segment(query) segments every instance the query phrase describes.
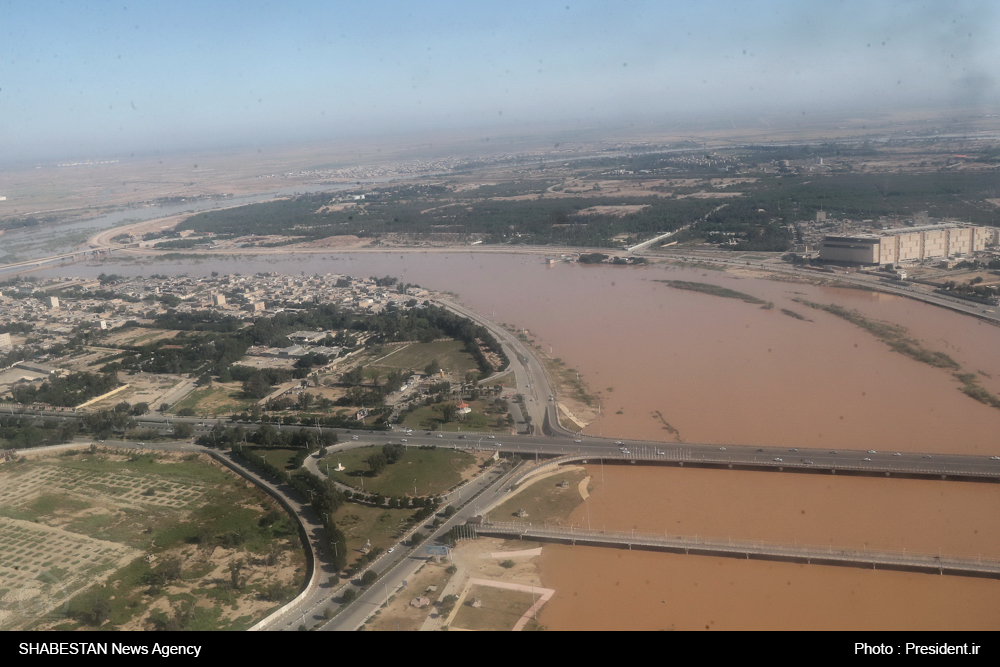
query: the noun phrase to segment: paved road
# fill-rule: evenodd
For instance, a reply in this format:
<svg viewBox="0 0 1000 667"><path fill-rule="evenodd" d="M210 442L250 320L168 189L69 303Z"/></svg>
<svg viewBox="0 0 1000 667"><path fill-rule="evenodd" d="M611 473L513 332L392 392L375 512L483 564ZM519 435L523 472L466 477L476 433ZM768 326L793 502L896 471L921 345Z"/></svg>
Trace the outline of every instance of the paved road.
<svg viewBox="0 0 1000 667"><path fill-rule="evenodd" d="M417 432L412 434L385 431L365 432L325 428L326 432L335 431L341 440L350 440L351 436L360 434L361 441L342 443L347 447L400 442L403 437L410 446L429 445L502 451L527 456L557 456L580 454L596 457L615 457L621 455L621 446L628 448L630 453L639 456L658 450L669 452L681 451L686 458L680 460L709 465L732 465L791 470L816 469L834 469L846 471L891 472L924 471L918 474L937 476L981 475L993 477L1000 468L1000 440L994 450L980 455L944 454L933 452L899 452L879 450L875 452L840 448L835 449L774 447L758 447L738 444L688 443L679 444L633 440L621 440L569 433L567 437L553 437L542 435L501 435ZM170 422L186 421L194 423L196 434L208 433L216 421L150 416L142 418L140 424L166 435L173 427ZM48 410L34 416L36 420L82 418L82 414ZM298 425L274 426L281 430L297 430L304 428ZM248 428L254 428L254 424L243 424ZM223 419L216 422L227 425Z"/></svg>
<svg viewBox="0 0 1000 667"><path fill-rule="evenodd" d="M548 399L555 396L544 369L533 353L514 335L499 325L464 307L444 299L437 299L439 304L484 326L493 334L502 345L514 371L517 385L517 391L525 396L525 408L532 419L536 433L540 433L548 412L548 424L551 434L558 436L572 436L573 432L560 427L556 414L556 402Z"/></svg>
<svg viewBox="0 0 1000 667"><path fill-rule="evenodd" d="M359 592L359 597L319 629L326 631L348 631L357 629L392 595L404 585L426 561L424 546L433 543L448 532L453 526L463 524L471 517L478 515L480 505L493 502L506 488L505 483L516 473L516 469L502 474L497 469L475 479L462 490L466 502L471 497L479 494L471 503L461 508L436 529L429 524L417 528L429 535L425 542L413 549L402 544L398 545L392 554L384 554L372 564L371 568L379 574L379 580L366 591L355 587ZM322 609L330 605L330 600L319 597L317 606L306 613L307 617L322 618ZM454 500L456 504L462 502L457 496Z"/></svg>

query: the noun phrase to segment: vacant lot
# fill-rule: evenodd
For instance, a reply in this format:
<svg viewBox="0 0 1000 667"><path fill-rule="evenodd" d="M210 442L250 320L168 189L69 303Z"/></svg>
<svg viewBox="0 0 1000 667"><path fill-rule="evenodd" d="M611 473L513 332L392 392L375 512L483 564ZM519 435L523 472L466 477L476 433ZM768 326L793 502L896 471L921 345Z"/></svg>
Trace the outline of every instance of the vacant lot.
<svg viewBox="0 0 1000 667"><path fill-rule="evenodd" d="M170 412L175 414L184 409L188 408L193 409L196 415L201 416L229 414L245 410L257 401L244 397L241 384L237 382L230 383L213 383L209 386L195 389L182 399L170 407Z"/></svg>
<svg viewBox="0 0 1000 667"><path fill-rule="evenodd" d="M411 370L421 373L429 363L436 360L442 369L454 375L463 375L468 371L475 371L479 368L471 355L464 351L464 343L460 341L437 341L429 343L414 343L406 346L380 359L375 360L368 368L377 368Z"/></svg>
<svg viewBox="0 0 1000 667"><path fill-rule="evenodd" d="M534 598L530 592L497 588L491 586L473 585L468 592L463 604L457 612L451 623L451 627L472 630L510 631L524 613L532 606ZM482 605L478 607L473 606L477 600Z"/></svg>
<svg viewBox="0 0 1000 667"><path fill-rule="evenodd" d="M344 451L328 456L322 464L324 472L328 463L331 478L360 490L363 481L365 491L390 496L413 496L415 487L417 496L438 495L446 492L462 480L463 473L476 466L476 458L466 452L449 449L423 449L415 447L408 448L401 459L395 463L387 466L381 474L375 477L371 476L369 467L364 460L382 449L374 446ZM344 466L345 470L335 471L338 461Z"/></svg>
<svg viewBox="0 0 1000 667"><path fill-rule="evenodd" d="M0 629L74 629L99 627L132 630L165 629L246 629L276 606L295 595L304 578L305 560L294 523L271 498L202 454L133 454L104 449L92 453L89 449L0 464Z"/></svg>

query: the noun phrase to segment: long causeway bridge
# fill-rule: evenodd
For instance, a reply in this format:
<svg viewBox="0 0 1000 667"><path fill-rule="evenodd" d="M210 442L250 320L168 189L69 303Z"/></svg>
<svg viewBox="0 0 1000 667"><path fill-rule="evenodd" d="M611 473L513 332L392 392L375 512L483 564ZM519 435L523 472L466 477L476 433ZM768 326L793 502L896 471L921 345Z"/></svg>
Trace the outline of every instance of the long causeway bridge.
<svg viewBox="0 0 1000 667"><path fill-rule="evenodd" d="M772 560L878 569L884 569L991 578L1000 578L1000 560L925 554L921 553L846 549L830 546L792 545L759 541L748 542L685 536L675 536L636 532L601 531L569 527L534 526L530 523L510 522L466 524L461 532L464 537L493 536L580 545L649 550L678 553L763 560Z"/></svg>

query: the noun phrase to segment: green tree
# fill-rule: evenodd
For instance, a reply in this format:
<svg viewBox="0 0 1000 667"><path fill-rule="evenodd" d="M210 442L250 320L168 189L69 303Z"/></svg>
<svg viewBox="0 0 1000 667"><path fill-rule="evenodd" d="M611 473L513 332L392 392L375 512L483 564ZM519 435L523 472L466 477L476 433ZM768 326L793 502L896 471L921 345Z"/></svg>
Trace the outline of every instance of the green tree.
<svg viewBox="0 0 1000 667"><path fill-rule="evenodd" d="M437 373L442 369L437 359L432 359L425 367L423 372L427 375L433 375Z"/></svg>
<svg viewBox="0 0 1000 667"><path fill-rule="evenodd" d="M361 581L364 586L369 586L373 584L378 578L378 574L374 570L368 569L362 576Z"/></svg>

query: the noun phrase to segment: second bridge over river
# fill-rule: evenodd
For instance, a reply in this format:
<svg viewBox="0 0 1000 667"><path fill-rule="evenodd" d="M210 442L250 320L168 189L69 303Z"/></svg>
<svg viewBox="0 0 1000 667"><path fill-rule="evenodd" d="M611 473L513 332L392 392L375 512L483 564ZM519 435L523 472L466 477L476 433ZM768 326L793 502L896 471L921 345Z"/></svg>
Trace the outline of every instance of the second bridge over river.
<svg viewBox="0 0 1000 667"><path fill-rule="evenodd" d="M525 539L566 544L661 551L665 552L764 560L776 560L803 563L847 566L876 569L887 569L952 575L1000 578L1000 560L906 552L845 549L839 547L774 543L759 541L740 541L636 532L594 530L571 527L549 527L517 522L471 522L460 528L459 537L473 538L483 536Z"/></svg>

